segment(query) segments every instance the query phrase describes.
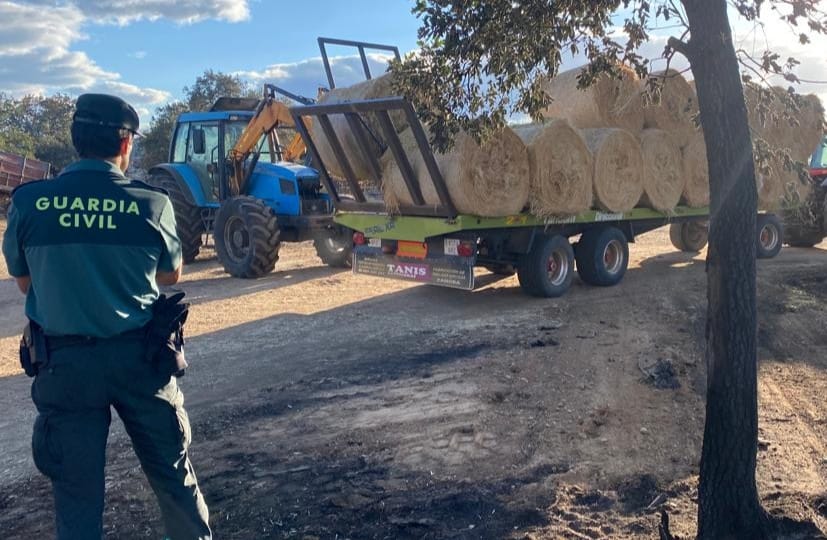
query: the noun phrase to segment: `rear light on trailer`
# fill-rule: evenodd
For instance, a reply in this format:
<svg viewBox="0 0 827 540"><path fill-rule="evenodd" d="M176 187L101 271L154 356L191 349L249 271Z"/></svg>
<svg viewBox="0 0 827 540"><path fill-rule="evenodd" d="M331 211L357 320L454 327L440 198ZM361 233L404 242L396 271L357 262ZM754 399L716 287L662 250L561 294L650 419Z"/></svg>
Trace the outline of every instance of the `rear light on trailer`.
<svg viewBox="0 0 827 540"><path fill-rule="evenodd" d="M354 232L353 237L353 241L354 245L363 245L367 242L366 241L365 235L361 232Z"/></svg>
<svg viewBox="0 0 827 540"><path fill-rule="evenodd" d="M457 255L463 257L471 257L475 255L476 251L476 246L473 242L467 241L462 241L457 247Z"/></svg>

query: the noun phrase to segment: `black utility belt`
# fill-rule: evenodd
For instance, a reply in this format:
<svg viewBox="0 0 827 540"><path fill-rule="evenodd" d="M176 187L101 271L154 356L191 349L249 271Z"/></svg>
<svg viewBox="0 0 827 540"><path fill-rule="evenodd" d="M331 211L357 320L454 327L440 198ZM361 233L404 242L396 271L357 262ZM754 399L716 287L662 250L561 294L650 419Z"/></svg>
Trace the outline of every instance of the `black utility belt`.
<svg viewBox="0 0 827 540"><path fill-rule="evenodd" d="M21 366L28 376L33 377L49 362L49 354L61 348L96 344L128 339L140 339L146 343L146 359L161 375L183 377L187 364L184 353L184 324L188 315L189 304L183 302L184 293L178 293L170 297L162 294L152 306L153 317L149 323L143 327L106 338L74 335L48 336L36 322L30 320L26 326L21 340L19 353Z"/></svg>
<svg viewBox="0 0 827 540"><path fill-rule="evenodd" d="M106 342L124 340L142 339L146 337L147 333L146 327L142 327L137 329L132 330L108 337L100 337L77 335L61 335L57 336L45 335L45 342L47 347L50 351L62 348L74 346L90 345L100 342Z"/></svg>

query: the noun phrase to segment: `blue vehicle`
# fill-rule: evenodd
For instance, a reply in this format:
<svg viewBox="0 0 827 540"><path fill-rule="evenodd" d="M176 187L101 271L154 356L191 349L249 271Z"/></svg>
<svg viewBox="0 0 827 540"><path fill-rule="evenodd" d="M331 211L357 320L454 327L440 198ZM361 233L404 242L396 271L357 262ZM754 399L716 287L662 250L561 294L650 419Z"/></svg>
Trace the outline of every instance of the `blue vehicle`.
<svg viewBox="0 0 827 540"><path fill-rule="evenodd" d="M209 112L189 112L179 116L170 146L169 162L151 167L148 182L168 191L176 214L177 231L183 245L185 263L193 262L202 247L205 235L212 235L219 260L230 275L243 278L256 278L271 272L275 266L281 242L299 242L312 239L322 262L335 267L349 267L352 247L352 232L333 222L331 198L323 189L318 172L310 167L294 162L304 151L303 143L297 135L286 148L279 143L278 129L294 127L293 120L285 104L275 98L277 88L267 85L263 99L237 98L220 98Z"/></svg>

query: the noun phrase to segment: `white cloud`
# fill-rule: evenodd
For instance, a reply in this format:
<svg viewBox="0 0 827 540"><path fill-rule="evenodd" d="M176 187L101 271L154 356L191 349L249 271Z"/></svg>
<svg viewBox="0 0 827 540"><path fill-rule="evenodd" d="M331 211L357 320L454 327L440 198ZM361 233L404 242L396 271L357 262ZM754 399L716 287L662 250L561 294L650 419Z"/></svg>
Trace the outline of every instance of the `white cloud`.
<svg viewBox="0 0 827 540"><path fill-rule="evenodd" d="M234 74L254 82L270 82L282 87L291 92L315 99L318 87L329 87L321 58L317 57L292 63L274 64L267 67L262 70L239 71ZM357 55L347 56L330 57L331 68L336 86L341 87L352 85L365 79L360 57ZM372 76L378 76L386 71L391 56L380 54L367 54L368 62Z"/></svg>
<svg viewBox="0 0 827 540"><path fill-rule="evenodd" d="M778 76L769 77L772 84L785 87L792 86L800 93L814 93L820 96L823 103L827 104L827 83L827 57L823 54L827 47L827 36L819 35L809 31L804 25L792 29L786 22L781 21L777 12L768 9L762 18L763 26L754 26L741 22L735 24L735 45L760 61L762 54L768 50L780 55L780 63L784 63L790 56L801 63L794 71L800 79L822 82L804 82L800 84L793 84ZM803 45L797 36L801 32L808 32L811 42Z"/></svg>
<svg viewBox="0 0 827 540"><path fill-rule="evenodd" d="M142 50L138 50L128 54L128 57L141 60L147 57L147 52Z"/></svg>
<svg viewBox="0 0 827 540"><path fill-rule="evenodd" d="M190 24L210 19L237 22L249 19L250 14L248 0L179 0L175 1L163 0L30 0L29 5L72 7L80 11L86 17L98 23L113 23L123 25L140 20L151 20L166 19L185 24Z"/></svg>
<svg viewBox="0 0 827 540"><path fill-rule="evenodd" d="M80 30L84 17L78 9L72 6L59 7L46 10L22 3L8 2L0 2L0 18L3 22L0 26L0 56L26 54L37 48L41 48L47 43L51 49L67 49L72 42L84 37Z"/></svg>
<svg viewBox="0 0 827 540"><path fill-rule="evenodd" d="M75 6L62 6L48 10L29 4L0 1L0 20L5 21L0 27L0 90L16 96L27 94L47 94L57 92L76 94L87 92L100 92L117 94L133 104L147 121L149 117L149 110L169 100L171 96L169 92L150 88L142 88L122 81L120 74L106 70L94 62L86 53L71 50L72 43L85 37L80 30L85 18Z"/></svg>

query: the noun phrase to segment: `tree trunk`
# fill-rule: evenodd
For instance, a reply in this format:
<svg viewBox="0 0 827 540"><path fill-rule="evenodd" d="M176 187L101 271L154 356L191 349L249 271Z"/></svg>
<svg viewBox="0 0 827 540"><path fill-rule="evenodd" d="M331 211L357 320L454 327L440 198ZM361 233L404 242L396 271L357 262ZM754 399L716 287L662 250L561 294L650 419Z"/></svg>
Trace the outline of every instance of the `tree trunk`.
<svg viewBox="0 0 827 540"><path fill-rule="evenodd" d="M756 296L756 228L757 196L747 115L725 0L684 0L691 36L686 52L694 75L709 164L710 192L710 225L707 263L708 297L707 332L707 360L708 372L705 428L700 468L698 526L698 539L765 539L768 519L759 502L755 480L757 445L757 319Z"/></svg>

